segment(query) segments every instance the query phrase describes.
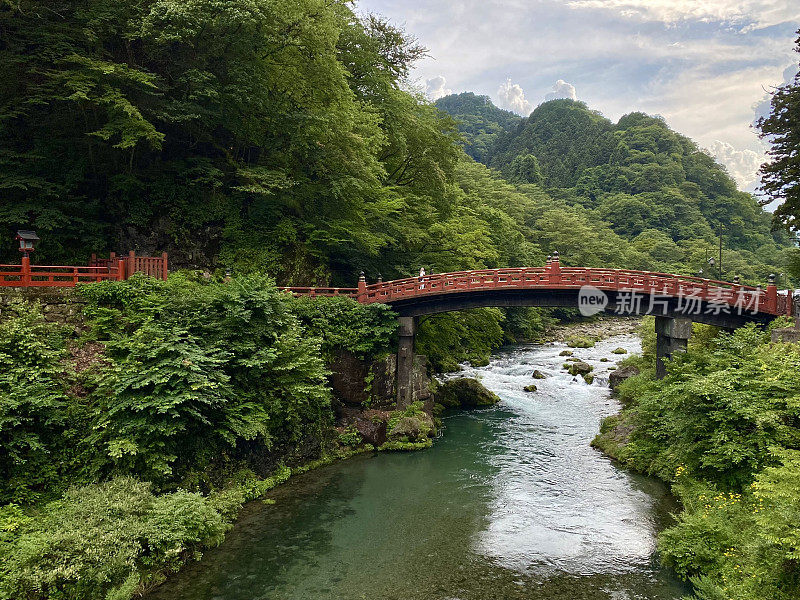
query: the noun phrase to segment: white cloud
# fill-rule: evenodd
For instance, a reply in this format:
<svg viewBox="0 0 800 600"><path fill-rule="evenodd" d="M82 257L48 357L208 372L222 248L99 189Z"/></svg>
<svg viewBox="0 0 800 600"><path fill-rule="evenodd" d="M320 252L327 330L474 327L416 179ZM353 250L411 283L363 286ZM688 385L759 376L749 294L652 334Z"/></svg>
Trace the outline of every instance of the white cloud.
<svg viewBox="0 0 800 600"><path fill-rule="evenodd" d="M503 108L524 116L528 116L532 111L534 107L525 97L525 93L519 84L513 84L510 78L506 82L501 85L497 91L497 95L499 99L498 105Z"/></svg>
<svg viewBox="0 0 800 600"><path fill-rule="evenodd" d="M735 25L745 31L764 28L796 20L798 16L798 8L795 0L571 0L566 4L572 9L603 9L611 11L623 17L674 24L684 21L719 22Z"/></svg>
<svg viewBox="0 0 800 600"><path fill-rule="evenodd" d="M772 97L771 90L765 93L762 99L753 105L754 116L753 125L757 123L760 118L767 118L771 113L771 101ZM798 74L798 65L793 63L786 68L783 73L783 81L774 87L780 87L788 84L794 81L795 76Z"/></svg>
<svg viewBox="0 0 800 600"><path fill-rule="evenodd" d="M446 78L442 75L438 75L426 80L426 94L430 99L434 101L440 98L451 94L453 90L446 88Z"/></svg>
<svg viewBox="0 0 800 600"><path fill-rule="evenodd" d="M734 178L741 189L745 190L753 188L753 184L758 181L757 171L765 160L765 155L748 149L738 150L731 144L720 140L715 140L708 149L710 154L719 162L725 165L730 175Z"/></svg>
<svg viewBox="0 0 800 600"><path fill-rule="evenodd" d="M568 83L561 79L559 79L553 87L553 91L545 95L545 101L548 101L556 99L568 99L575 100L577 99L576 90L572 84Z"/></svg>

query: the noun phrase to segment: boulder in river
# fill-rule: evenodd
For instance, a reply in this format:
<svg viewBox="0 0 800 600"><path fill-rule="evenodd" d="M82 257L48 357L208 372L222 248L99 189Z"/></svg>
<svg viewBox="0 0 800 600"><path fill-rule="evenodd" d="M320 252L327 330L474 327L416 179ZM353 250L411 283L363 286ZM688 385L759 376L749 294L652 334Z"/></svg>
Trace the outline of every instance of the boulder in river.
<svg viewBox="0 0 800 600"><path fill-rule="evenodd" d="M537 369L537 370L534 371L532 375L533 379L537 379L542 380L540 379L545 379L546 377L542 372Z"/></svg>
<svg viewBox="0 0 800 600"><path fill-rule="evenodd" d="M595 344L595 340L591 338L584 336L575 336L567 339L567 345L572 348L592 348Z"/></svg>
<svg viewBox="0 0 800 600"><path fill-rule="evenodd" d="M532 384L531 385L525 386L524 389L525 392L535 392L539 389L538 388L536 385Z"/></svg>
<svg viewBox="0 0 800 600"><path fill-rule="evenodd" d="M585 374L584 373L583 378L586 383L591 385L593 383L594 379L594 375L590 374Z"/></svg>
<svg viewBox="0 0 800 600"><path fill-rule="evenodd" d="M587 363L582 361L578 361L571 364L566 364L565 367L569 373L569 374L574 376L579 375L585 375L589 373L593 370L593 367Z"/></svg>
<svg viewBox="0 0 800 600"><path fill-rule="evenodd" d="M614 354L627 354L628 351L625 349L621 347L619 347L611 351Z"/></svg>
<svg viewBox="0 0 800 600"><path fill-rule="evenodd" d="M435 401L443 406L451 408L476 408L492 406L501 400L498 396L483 386L477 379L469 378L458 378L449 380L440 386L435 395Z"/></svg>
<svg viewBox="0 0 800 600"><path fill-rule="evenodd" d="M631 377L639 374L639 369L633 365L628 365L617 369L609 375L609 385L614 391L624 381Z"/></svg>
<svg viewBox="0 0 800 600"><path fill-rule="evenodd" d="M564 350L560 352L559 356L572 356L573 354L573 352L569 350Z"/></svg>

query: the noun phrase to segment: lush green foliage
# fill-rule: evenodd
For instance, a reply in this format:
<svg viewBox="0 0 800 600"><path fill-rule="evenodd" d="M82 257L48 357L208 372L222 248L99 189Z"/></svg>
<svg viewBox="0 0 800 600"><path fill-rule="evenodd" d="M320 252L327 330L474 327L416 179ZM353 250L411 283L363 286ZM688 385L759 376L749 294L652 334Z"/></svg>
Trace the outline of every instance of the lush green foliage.
<svg viewBox="0 0 800 600"><path fill-rule="evenodd" d="M771 144L770 161L762 166L762 189L772 201L780 201L780 205L775 209L774 216L776 222L795 230L800 226L800 157L797 152L797 148L800 143L800 72L792 82L780 87L773 93L771 101L771 114L766 118L760 119L757 124L763 138ZM800 37L798 37L796 51L800 53Z"/></svg>
<svg viewBox="0 0 800 600"><path fill-rule="evenodd" d="M189 558L198 558L200 549L221 542L227 524L202 496L184 491L157 496L152 493L149 485L129 478L120 478L109 482L70 490L63 499L48 504L32 518L22 519L17 515L19 524L0 547L0 597L5 600L57 598L65 600L114 599L127 600L167 572L177 569Z"/></svg>
<svg viewBox="0 0 800 600"><path fill-rule="evenodd" d="M577 101L557 100L542 104L527 118L498 136L485 162L499 169L504 177L518 185L518 191L530 195L539 180L547 191L540 204L541 216L525 234L547 252L557 248L566 264L610 265L694 275L703 270L707 277L740 275L743 279L763 284L770 271L785 272L793 258L784 234L770 233L770 218L751 195L739 191L724 169L688 139L670 130L662 120L639 113L626 114L616 125ZM485 111L453 95L437 103L457 118L473 109L473 118L480 122ZM710 254L716 257L720 232L724 243L722 271L706 264ZM465 135L470 136L469 126L463 126Z"/></svg>
<svg viewBox="0 0 800 600"><path fill-rule="evenodd" d="M77 407L70 407L62 362L66 354L64 335L62 328L45 323L39 306L20 303L11 308L15 316L0 321L0 449L0 502L13 499L19 502L29 502L36 499L42 489L63 473L64 463L74 442L65 430L70 422L79 418Z"/></svg>
<svg viewBox="0 0 800 600"><path fill-rule="evenodd" d="M371 359L390 351L397 326L396 315L384 304L364 305L345 297L321 297L315 298L301 297L294 300L292 310L299 318L302 325L307 332L322 340L322 351L329 362L339 351L346 350L363 359Z"/></svg>
<svg viewBox="0 0 800 600"><path fill-rule="evenodd" d="M436 101L437 108L449 114L457 121L459 130L462 135L465 152L476 161L486 163L490 153L498 137L512 128L521 121L520 117L512 112L498 108L491 101L488 96L478 96L471 92L465 92L460 94L443 97Z"/></svg>
<svg viewBox="0 0 800 600"><path fill-rule="evenodd" d="M100 415L92 428L91 443L106 454L100 458L100 468L143 476L156 482L197 467L227 451L253 440L264 447L293 442L316 431L327 421L329 394L325 386L325 372L318 339L305 334L292 310L292 299L276 291L268 281L255 277L235 279L228 284L198 284L175 276L167 282L149 282L143 292L136 282L105 282L86 289L89 297L107 296L126 298L127 306L117 310L114 332L109 332L106 355L115 363L100 375L96 392ZM96 302L91 308L110 310Z"/></svg>
<svg viewBox="0 0 800 600"><path fill-rule="evenodd" d="M697 327L688 353L673 357L665 381L654 381L652 339L646 340L644 358L634 359L644 372L622 384L620 391L627 408L605 425L596 443L633 468L673 482L673 488L685 506L676 525L662 532L659 547L663 561L695 584L697 597L706 600L730 599L741 600L788 600L800 595L800 542L796 522L800 507L800 346L769 342L769 334L748 326L731 334L717 332L708 327Z"/></svg>
<svg viewBox="0 0 800 600"><path fill-rule="evenodd" d="M501 310L494 308L485 308L467 311L448 313L428 317L422 320L416 340L416 352L426 355L434 369L438 371L458 371L458 363L467 360L477 364L485 364L491 351L502 344L506 340L503 329L504 315Z"/></svg>

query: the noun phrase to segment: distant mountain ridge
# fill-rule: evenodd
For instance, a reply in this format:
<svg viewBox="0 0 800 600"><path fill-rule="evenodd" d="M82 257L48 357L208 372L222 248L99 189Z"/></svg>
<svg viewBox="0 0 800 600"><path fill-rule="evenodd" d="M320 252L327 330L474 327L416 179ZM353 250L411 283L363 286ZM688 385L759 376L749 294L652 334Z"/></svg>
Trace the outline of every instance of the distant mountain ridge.
<svg viewBox="0 0 800 600"><path fill-rule="evenodd" d="M470 155L498 171L512 183L540 183L554 198L591 210L596 217L607 222L616 233L630 240L651 229L663 233L676 242L703 239L711 240L722 234L729 247L754 252L776 241L769 233L771 220L751 195L740 191L726 170L689 138L671 130L663 119L636 112L625 115L616 124L579 101L560 99L542 103L526 118L510 116L484 96L464 93L441 98L435 105L455 118ZM527 177L519 171L525 165L533 176Z"/></svg>
<svg viewBox="0 0 800 600"><path fill-rule="evenodd" d="M471 92L448 95L436 101L435 105L458 121L459 130L464 138L464 151L475 160L486 164L491 150L498 137L517 126L524 118L510 111L502 109L494 105L488 96L478 95Z"/></svg>

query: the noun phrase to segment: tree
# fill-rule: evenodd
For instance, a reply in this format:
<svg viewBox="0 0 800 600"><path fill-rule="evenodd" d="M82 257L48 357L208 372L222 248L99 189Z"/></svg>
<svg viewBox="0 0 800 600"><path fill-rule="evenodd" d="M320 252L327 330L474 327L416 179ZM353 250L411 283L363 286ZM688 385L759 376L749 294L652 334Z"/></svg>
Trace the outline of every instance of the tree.
<svg viewBox="0 0 800 600"><path fill-rule="evenodd" d="M768 153L771 160L761 166L762 182L761 190L768 196L764 203L778 201L781 203L774 212L774 222L795 230L800 224L800 154L797 149L800 145L800 71L793 81L776 89L771 98L771 114L766 118L759 119L757 123L761 137L771 142L771 148ZM798 37L796 51L800 53L800 37Z"/></svg>
<svg viewBox="0 0 800 600"><path fill-rule="evenodd" d="M539 184L542 180L542 174L538 160L533 154L521 154L515 158L507 168L506 173L507 179L513 183L520 184Z"/></svg>

